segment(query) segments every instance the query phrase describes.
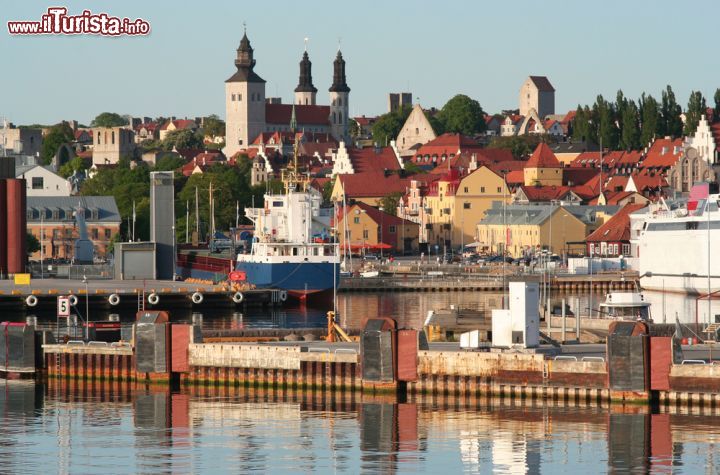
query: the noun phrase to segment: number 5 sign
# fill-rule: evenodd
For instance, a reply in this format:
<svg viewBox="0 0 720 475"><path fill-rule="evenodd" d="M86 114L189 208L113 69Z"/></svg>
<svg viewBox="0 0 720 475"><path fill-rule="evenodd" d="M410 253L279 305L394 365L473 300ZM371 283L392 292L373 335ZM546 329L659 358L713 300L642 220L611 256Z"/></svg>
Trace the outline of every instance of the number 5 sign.
<svg viewBox="0 0 720 475"><path fill-rule="evenodd" d="M67 297L59 296L57 300L57 313L58 317L69 317L70 313L70 299Z"/></svg>

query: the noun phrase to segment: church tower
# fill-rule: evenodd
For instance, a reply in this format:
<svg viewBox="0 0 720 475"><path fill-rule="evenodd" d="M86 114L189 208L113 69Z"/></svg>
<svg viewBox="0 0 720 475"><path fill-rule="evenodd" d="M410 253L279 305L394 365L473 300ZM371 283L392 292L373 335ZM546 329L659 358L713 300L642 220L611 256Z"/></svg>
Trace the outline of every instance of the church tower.
<svg viewBox="0 0 720 475"><path fill-rule="evenodd" d="M349 97L350 89L346 83L345 62L339 49L334 64L333 85L329 88L330 96L330 117L331 133L337 141L348 141L349 137L348 131Z"/></svg>
<svg viewBox="0 0 720 475"><path fill-rule="evenodd" d="M226 145L223 152L229 158L239 151L248 147L249 143L265 130L265 81L254 72L255 61L253 57L253 50L245 32L237 50L235 65L238 71L225 82L226 118Z"/></svg>
<svg viewBox="0 0 720 475"><path fill-rule="evenodd" d="M302 105L316 105L316 95L317 91L312 82L312 75L311 70L312 64L310 60L306 49L299 64L300 68L299 83L295 90L295 104Z"/></svg>

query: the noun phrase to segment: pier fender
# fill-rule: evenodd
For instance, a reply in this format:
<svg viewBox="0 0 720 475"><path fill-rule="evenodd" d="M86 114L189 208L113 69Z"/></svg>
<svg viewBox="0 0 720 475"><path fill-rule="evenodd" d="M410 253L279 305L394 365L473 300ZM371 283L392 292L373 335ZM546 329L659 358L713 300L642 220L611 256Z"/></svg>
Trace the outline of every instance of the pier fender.
<svg viewBox="0 0 720 475"><path fill-rule="evenodd" d="M28 295L25 300L26 305L29 307L35 307L38 303L38 298L34 295Z"/></svg>
<svg viewBox="0 0 720 475"><path fill-rule="evenodd" d="M279 294L279 297L281 302L285 302L287 300L288 296L287 291L285 290L281 290Z"/></svg>
<svg viewBox="0 0 720 475"><path fill-rule="evenodd" d="M244 297L242 293L238 291L239 292L235 292L232 296L232 300L235 304L239 304L243 301Z"/></svg>
<svg viewBox="0 0 720 475"><path fill-rule="evenodd" d="M70 305L74 307L75 305L76 307L78 303L78 299L77 296L71 294L68 298L69 300Z"/></svg>
<svg viewBox="0 0 720 475"><path fill-rule="evenodd" d="M191 300L193 304L200 304L203 302L204 298L203 294L199 292L194 292L191 296Z"/></svg>
<svg viewBox="0 0 720 475"><path fill-rule="evenodd" d="M159 297L157 293L154 292L148 295L148 303L150 303L152 305L157 305L159 302Z"/></svg>
<svg viewBox="0 0 720 475"><path fill-rule="evenodd" d="M115 306L117 306L120 302L120 297L118 294L114 293L108 297L108 301L110 305Z"/></svg>

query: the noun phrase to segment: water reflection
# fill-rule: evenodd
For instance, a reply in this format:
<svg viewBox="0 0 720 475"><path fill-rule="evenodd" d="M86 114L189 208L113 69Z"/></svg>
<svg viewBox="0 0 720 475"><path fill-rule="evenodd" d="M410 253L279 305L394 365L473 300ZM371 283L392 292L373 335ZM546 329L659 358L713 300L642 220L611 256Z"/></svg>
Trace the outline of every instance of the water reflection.
<svg viewBox="0 0 720 475"><path fill-rule="evenodd" d="M563 407L484 399L471 402L448 399L441 402L421 399L402 404L353 394L264 391L242 388L194 388L177 394L154 387L130 388L110 384L69 382L44 386L32 383L3 381L0 395L0 463L3 472L114 473L178 473L219 471L308 472L455 473L459 472L532 473L568 471L634 473L716 473L715 454L720 411L676 409L657 414L639 407Z"/></svg>

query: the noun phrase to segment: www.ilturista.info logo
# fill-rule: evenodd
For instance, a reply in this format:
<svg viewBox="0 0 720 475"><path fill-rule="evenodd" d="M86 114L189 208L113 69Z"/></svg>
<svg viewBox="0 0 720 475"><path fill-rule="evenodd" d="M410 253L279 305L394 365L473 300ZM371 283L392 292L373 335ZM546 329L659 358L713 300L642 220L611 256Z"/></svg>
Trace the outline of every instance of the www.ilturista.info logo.
<svg viewBox="0 0 720 475"><path fill-rule="evenodd" d="M81 15L69 15L66 7L50 7L39 21L7 21L9 35L73 35L86 34L107 36L138 35L148 35L150 31L150 23L140 18L133 20L111 16L105 13L99 13L95 14L88 10L84 10Z"/></svg>

